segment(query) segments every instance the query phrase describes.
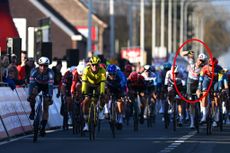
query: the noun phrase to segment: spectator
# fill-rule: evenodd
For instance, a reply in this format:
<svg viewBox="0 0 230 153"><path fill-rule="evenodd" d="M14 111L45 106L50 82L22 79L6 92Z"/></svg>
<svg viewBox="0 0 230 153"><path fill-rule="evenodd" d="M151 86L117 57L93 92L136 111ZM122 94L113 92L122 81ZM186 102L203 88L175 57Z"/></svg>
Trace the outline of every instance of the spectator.
<svg viewBox="0 0 230 153"><path fill-rule="evenodd" d="M27 54L25 51L21 51L21 58L20 65L17 66L18 74L18 80L21 81L26 79L26 68Z"/></svg>
<svg viewBox="0 0 230 153"><path fill-rule="evenodd" d="M9 69L13 68L11 69L15 70L15 71L16 77L15 75L16 79L18 79L18 75L17 64L17 56L15 54L11 54L11 61L9 62L11 62L8 67L8 69Z"/></svg>
<svg viewBox="0 0 230 153"><path fill-rule="evenodd" d="M35 66L34 59L32 58L28 58L26 62L25 69L25 83L28 84L29 82L30 73L33 68L35 68Z"/></svg>
<svg viewBox="0 0 230 153"><path fill-rule="evenodd" d="M7 76L3 78L3 82L7 83L9 87L13 90L16 88L16 84L17 80L16 82L17 77L15 69L15 67L11 66L8 68L8 75Z"/></svg>
<svg viewBox="0 0 230 153"><path fill-rule="evenodd" d="M9 64L9 59L8 55L3 55L1 58L1 76L2 74L1 78L2 80L8 76L8 68L7 68Z"/></svg>

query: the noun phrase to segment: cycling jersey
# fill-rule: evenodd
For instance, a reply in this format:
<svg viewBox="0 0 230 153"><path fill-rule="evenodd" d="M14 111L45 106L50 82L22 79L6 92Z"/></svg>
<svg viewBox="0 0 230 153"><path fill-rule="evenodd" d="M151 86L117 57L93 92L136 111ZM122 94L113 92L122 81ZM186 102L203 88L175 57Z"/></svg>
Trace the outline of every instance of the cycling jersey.
<svg viewBox="0 0 230 153"><path fill-rule="evenodd" d="M144 72L141 74L143 76L145 80L146 92L152 92L152 91L157 89L155 88L157 85L157 77L155 73L151 72L146 72L148 73Z"/></svg>
<svg viewBox="0 0 230 153"><path fill-rule="evenodd" d="M218 90L219 85L218 82L221 78L221 73L223 69L220 65L216 65L216 67L214 69L214 73L215 74L212 74L212 70L212 67L208 65L205 65L202 69L200 75L199 82L199 86L198 88L203 91L207 90L211 79L213 75L214 75L213 83L212 86L214 90L214 92L217 92Z"/></svg>
<svg viewBox="0 0 230 153"><path fill-rule="evenodd" d="M73 77L72 73L69 69L68 72L67 70L62 78L62 82L61 80L62 84L62 86L66 86L65 87L64 89L65 89L64 93L65 91L65 96L71 96L71 88Z"/></svg>
<svg viewBox="0 0 230 153"><path fill-rule="evenodd" d="M228 87L228 74L223 71L219 74L218 80L219 84L219 90L221 91L223 88L224 90L227 85Z"/></svg>
<svg viewBox="0 0 230 153"><path fill-rule="evenodd" d="M202 69L200 73L200 79L202 80L204 76L206 76L210 79L213 77L211 76L214 75L214 81L218 81L218 74L220 74L223 69L220 65L216 65L214 69L214 74L213 74L212 73L212 67L208 65L205 65Z"/></svg>
<svg viewBox="0 0 230 153"><path fill-rule="evenodd" d="M72 72L68 71L67 70L62 78L62 85L67 86L65 87L70 88L72 83L73 77Z"/></svg>
<svg viewBox="0 0 230 153"><path fill-rule="evenodd" d="M112 89L112 91L117 91L124 92L125 89L127 84L127 80L123 72L119 70L118 70L116 74L116 78L113 80L109 78L111 77L107 77L107 84L110 89Z"/></svg>
<svg viewBox="0 0 230 153"><path fill-rule="evenodd" d="M45 73L41 73L39 72L39 68L36 68L32 69L30 77L29 90L29 95L33 94L32 93L32 89L38 84L39 85L45 86L43 85L48 85L48 92L47 94L52 97L53 93L54 76L53 72L52 70L48 68L46 72Z"/></svg>
<svg viewBox="0 0 230 153"><path fill-rule="evenodd" d="M54 67L52 68L54 75L54 85L60 86L61 85L62 77L62 73L59 71L58 71L56 67Z"/></svg>
<svg viewBox="0 0 230 153"><path fill-rule="evenodd" d="M86 94L87 90L87 83L91 85L100 86L100 94L104 94L105 92L105 88L106 74L106 70L104 68L100 67L99 66L98 71L97 73L93 73L90 67L91 66L87 66L84 70L83 72L82 79L82 93L85 94Z"/></svg>
<svg viewBox="0 0 230 153"><path fill-rule="evenodd" d="M145 87L145 81L144 77L140 74L138 74L137 79L138 80L132 80L132 75L137 72L132 72L129 76L127 80L128 80L128 85L129 89L136 91L140 91L138 92L144 91Z"/></svg>
<svg viewBox="0 0 230 153"><path fill-rule="evenodd" d="M173 77L172 70L168 70L170 71L167 71L165 79L165 83L164 83L167 87L168 85L168 91L170 91L174 89L174 82ZM185 86L185 82L180 76L180 74L178 74L176 75L178 76L174 75L175 78L174 78L176 81L177 88L181 91L182 91L184 86Z"/></svg>
<svg viewBox="0 0 230 153"><path fill-rule="evenodd" d="M77 83L81 83L82 79L81 81L81 75L80 77L76 68L72 73L73 77L72 80L71 91L72 95L75 91L76 93L76 87Z"/></svg>
<svg viewBox="0 0 230 153"><path fill-rule="evenodd" d="M188 78L189 78L193 80L198 80L199 78L200 73L202 68L201 67L197 67L194 62L194 60L190 60L190 63L187 69L188 69Z"/></svg>

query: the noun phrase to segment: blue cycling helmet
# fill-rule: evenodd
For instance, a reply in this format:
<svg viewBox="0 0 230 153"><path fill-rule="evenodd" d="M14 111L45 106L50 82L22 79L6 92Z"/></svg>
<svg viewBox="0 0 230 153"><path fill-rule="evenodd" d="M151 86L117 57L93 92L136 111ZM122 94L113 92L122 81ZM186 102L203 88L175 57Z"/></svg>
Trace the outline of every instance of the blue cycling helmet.
<svg viewBox="0 0 230 153"><path fill-rule="evenodd" d="M116 74L117 70L117 66L113 64L110 64L109 66L108 64L107 71L109 74Z"/></svg>
<svg viewBox="0 0 230 153"><path fill-rule="evenodd" d="M170 70L172 65L169 63L164 63L163 68L164 66L164 70Z"/></svg>

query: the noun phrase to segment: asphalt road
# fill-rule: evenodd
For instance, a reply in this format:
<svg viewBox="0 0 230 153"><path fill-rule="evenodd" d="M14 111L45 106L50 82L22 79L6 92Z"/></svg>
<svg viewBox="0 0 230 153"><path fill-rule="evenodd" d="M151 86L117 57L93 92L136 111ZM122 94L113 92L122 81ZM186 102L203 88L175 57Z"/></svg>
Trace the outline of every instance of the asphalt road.
<svg viewBox="0 0 230 153"><path fill-rule="evenodd" d="M30 135L4 142L0 142L0 153L170 153L213 153L228 153L230 150L230 125L225 125L224 131L220 132L219 129L214 129L213 134L207 136L205 132L205 127L202 126L201 133L197 134L196 131L188 129L188 125L178 128L176 132L173 131L171 126L169 129L165 129L162 122L159 117L156 124L151 128L147 128L146 124L140 126L139 132L134 132L131 125L129 126L124 125L122 131L116 131L116 138L112 138L112 135L108 124L105 119L102 123L102 127L100 133L96 134L96 141L89 141L88 134L82 137L78 135L73 135L71 130L66 131L60 130L51 131L43 138L39 137L38 143L32 143L32 136Z"/></svg>

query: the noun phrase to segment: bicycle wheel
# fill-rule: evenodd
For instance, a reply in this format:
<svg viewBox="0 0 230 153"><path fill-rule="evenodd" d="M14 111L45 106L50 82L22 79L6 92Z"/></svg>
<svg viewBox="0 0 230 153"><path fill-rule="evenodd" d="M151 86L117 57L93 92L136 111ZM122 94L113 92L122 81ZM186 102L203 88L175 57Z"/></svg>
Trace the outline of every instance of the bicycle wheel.
<svg viewBox="0 0 230 153"><path fill-rule="evenodd" d="M39 122L35 120L34 123L33 128L34 126L33 131L33 142L36 142L38 137L39 126Z"/></svg>
<svg viewBox="0 0 230 153"><path fill-rule="evenodd" d="M33 135L34 133L33 138L33 142L37 142L38 134L40 128L40 124L42 109L42 102L40 102L37 107L35 115L35 118L33 124Z"/></svg>
<svg viewBox="0 0 230 153"><path fill-rule="evenodd" d="M113 138L115 138L115 132L116 118L116 109L115 102L116 101L112 100L111 106L110 110L111 108L110 112L111 112L110 122L110 126L112 133Z"/></svg>
<svg viewBox="0 0 230 153"><path fill-rule="evenodd" d="M168 112L169 105L167 101L166 102L164 106L164 125L166 129L169 127L170 119Z"/></svg>
<svg viewBox="0 0 230 153"><path fill-rule="evenodd" d="M223 116L222 103L223 98L221 98L221 103L219 105L219 109L218 107L219 111L219 123L220 131L223 131Z"/></svg>
<svg viewBox="0 0 230 153"><path fill-rule="evenodd" d="M146 108L145 112L147 117L147 125L148 129L150 127L152 127L151 112L150 108L151 110L150 106L151 108L150 103L151 99L150 101L149 96L146 103L146 105L145 110Z"/></svg>
<svg viewBox="0 0 230 153"><path fill-rule="evenodd" d="M63 117L63 130L68 130L68 117L67 104L68 103L64 102L64 110L63 114L64 112Z"/></svg>
<svg viewBox="0 0 230 153"><path fill-rule="evenodd" d="M173 131L176 131L177 123L177 115L176 102L177 104L176 100L173 104Z"/></svg>
<svg viewBox="0 0 230 153"><path fill-rule="evenodd" d="M199 132L199 103L198 102L194 104L195 106L195 118L194 116L195 127L197 131L198 134Z"/></svg>
<svg viewBox="0 0 230 153"><path fill-rule="evenodd" d="M210 135L212 131L212 119L211 110L212 112L210 105L208 109L207 120L206 118L207 122L207 128L206 126L207 135Z"/></svg>
<svg viewBox="0 0 230 153"><path fill-rule="evenodd" d="M131 109L130 107L131 107L128 100L127 99L126 97L124 102L125 104L125 117L126 125L128 126L129 125L129 121Z"/></svg>
<svg viewBox="0 0 230 153"><path fill-rule="evenodd" d="M80 135L82 131L82 127L81 123L82 125L81 119L82 121L81 116L82 118L80 107L81 107L79 102L75 102L73 103L72 116L73 132L73 134L79 134L80 132Z"/></svg>
<svg viewBox="0 0 230 153"><path fill-rule="evenodd" d="M89 127L89 139L91 140L95 140L95 107L92 101L91 103L89 113L89 119L88 123Z"/></svg>
<svg viewBox="0 0 230 153"><path fill-rule="evenodd" d="M134 131L138 131L138 126L139 122L138 124L138 118L139 114L137 100L135 100L133 106L134 107L133 110L134 111L133 116L133 120L134 124L133 122L134 127Z"/></svg>
<svg viewBox="0 0 230 153"><path fill-rule="evenodd" d="M76 113L76 107L75 102L73 102L72 109L72 117L71 115L72 121L72 133L74 134L78 133L77 129L76 118L77 120L76 116L77 118Z"/></svg>

